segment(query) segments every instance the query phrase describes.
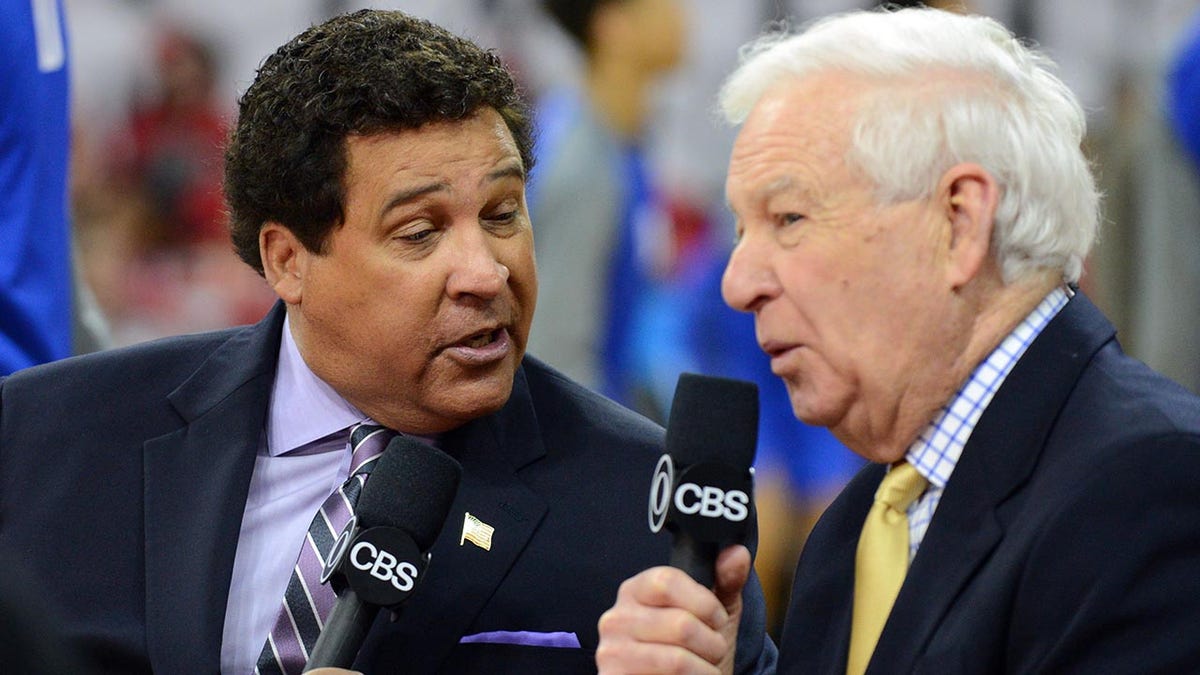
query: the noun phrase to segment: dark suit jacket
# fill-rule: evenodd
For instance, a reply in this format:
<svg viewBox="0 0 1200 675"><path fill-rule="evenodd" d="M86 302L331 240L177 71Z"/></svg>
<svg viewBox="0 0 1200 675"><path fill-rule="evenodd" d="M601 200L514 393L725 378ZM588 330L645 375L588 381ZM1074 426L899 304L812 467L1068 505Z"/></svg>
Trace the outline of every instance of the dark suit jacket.
<svg viewBox="0 0 1200 675"><path fill-rule="evenodd" d="M964 449L896 601L867 672L874 673L1200 673L1200 400L1121 352L1112 326L1088 300L1078 293L1022 356L984 413ZM876 464L858 475L824 514L802 553L781 645L780 673L844 673L850 630L854 561L858 534L884 470Z"/></svg>
<svg viewBox="0 0 1200 675"><path fill-rule="evenodd" d="M0 548L18 553L36 569L47 602L68 610L62 631L106 671L188 673L217 671L227 595L241 518L274 378L283 313L278 307L259 325L180 338L53 363L0 380ZM649 534L646 519L650 478L663 443L661 428L576 385L532 358L525 360L505 409L445 435L443 446L465 469L455 503L432 553L432 566L395 622L382 611L355 666L368 672L593 672L598 616L614 602L620 582L642 569L667 561L669 541ZM765 634L762 593L756 582L749 587L738 664L749 672L772 669L776 650ZM459 644L460 636L489 631L575 631L583 649ZM465 510L496 528L491 551L459 542Z"/></svg>

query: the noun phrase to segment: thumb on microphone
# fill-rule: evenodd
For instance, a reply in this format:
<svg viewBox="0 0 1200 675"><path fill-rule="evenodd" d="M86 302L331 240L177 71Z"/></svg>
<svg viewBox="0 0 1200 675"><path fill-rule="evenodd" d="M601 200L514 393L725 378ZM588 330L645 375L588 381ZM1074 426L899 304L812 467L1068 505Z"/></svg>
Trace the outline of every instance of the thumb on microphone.
<svg viewBox="0 0 1200 675"><path fill-rule="evenodd" d="M716 580L713 590L731 617L740 615L742 607L742 591L749 578L751 566L751 558L748 549L743 545L731 545L720 552L717 558L716 565Z"/></svg>
<svg viewBox="0 0 1200 675"><path fill-rule="evenodd" d="M733 545L722 550L716 559L714 592L729 615L729 619L721 628L721 633L729 645L736 645L742 610L742 591L748 580L752 564L749 551L744 545ZM731 673L737 649L730 649L718 667L721 673Z"/></svg>

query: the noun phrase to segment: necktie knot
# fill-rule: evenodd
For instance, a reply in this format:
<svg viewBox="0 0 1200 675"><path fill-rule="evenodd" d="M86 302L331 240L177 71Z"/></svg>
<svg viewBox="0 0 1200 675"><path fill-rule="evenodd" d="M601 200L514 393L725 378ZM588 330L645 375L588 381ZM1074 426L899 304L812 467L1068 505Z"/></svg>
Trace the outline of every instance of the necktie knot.
<svg viewBox="0 0 1200 675"><path fill-rule="evenodd" d="M926 489L928 482L909 462L902 462L893 466L883 479L875 495L875 501L883 503L893 510L899 513L904 513L908 508Z"/></svg>
<svg viewBox="0 0 1200 675"><path fill-rule="evenodd" d="M352 454L350 472L351 476L368 471L373 463L382 453L396 433L387 428L382 426L363 423L359 423L352 428L350 436L350 443Z"/></svg>

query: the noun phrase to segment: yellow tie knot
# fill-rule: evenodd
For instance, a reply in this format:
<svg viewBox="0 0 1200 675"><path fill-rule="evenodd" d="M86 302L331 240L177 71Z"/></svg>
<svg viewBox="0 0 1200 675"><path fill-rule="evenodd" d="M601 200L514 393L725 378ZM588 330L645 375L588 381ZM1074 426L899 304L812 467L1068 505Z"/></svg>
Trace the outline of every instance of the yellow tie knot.
<svg viewBox="0 0 1200 675"><path fill-rule="evenodd" d="M910 463L902 462L891 468L882 481L875 495L875 501L883 503L895 511L902 513L923 493L929 483Z"/></svg>

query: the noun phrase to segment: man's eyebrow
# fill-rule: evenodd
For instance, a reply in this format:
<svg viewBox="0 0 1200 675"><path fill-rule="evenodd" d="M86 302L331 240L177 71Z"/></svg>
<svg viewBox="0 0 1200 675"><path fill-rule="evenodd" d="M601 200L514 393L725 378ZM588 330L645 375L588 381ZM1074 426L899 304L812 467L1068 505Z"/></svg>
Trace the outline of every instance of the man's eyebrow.
<svg viewBox="0 0 1200 675"><path fill-rule="evenodd" d="M519 160L515 159L496 169L489 173L484 177L483 182L492 182L507 178L516 178L523 181L526 179L524 168Z"/></svg>
<svg viewBox="0 0 1200 675"><path fill-rule="evenodd" d="M448 190L449 185L444 182L436 182L423 185L416 186L396 193L385 203L381 210L381 214L385 214L392 209L422 196L440 191Z"/></svg>
<svg viewBox="0 0 1200 675"><path fill-rule="evenodd" d="M770 197L793 188L797 182L792 176L785 175L774 180L762 188L759 192L759 196L766 198Z"/></svg>
<svg viewBox="0 0 1200 675"><path fill-rule="evenodd" d="M449 189L449 185L444 182L433 182L403 190L393 195L382 207L381 213L386 213L396 207L425 195ZM525 172L519 160L515 160L501 167L494 170L485 175L480 184L493 182L507 178L514 178L525 181Z"/></svg>
<svg viewBox="0 0 1200 675"><path fill-rule="evenodd" d="M798 184L793 176L786 175L778 178L772 181L765 186L755 191L753 195L757 198L765 200L775 195L793 188ZM725 206L731 213L735 213L727 193L725 199Z"/></svg>

